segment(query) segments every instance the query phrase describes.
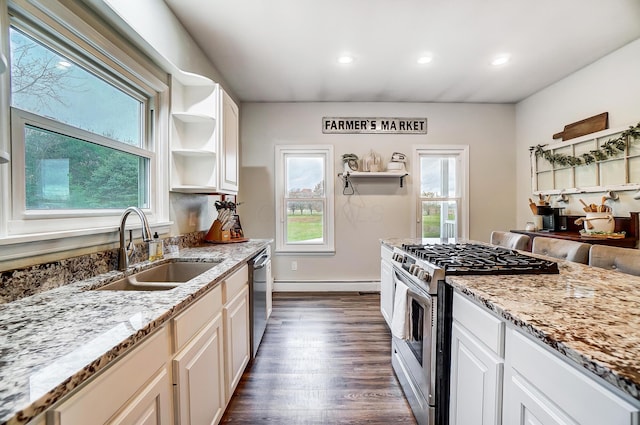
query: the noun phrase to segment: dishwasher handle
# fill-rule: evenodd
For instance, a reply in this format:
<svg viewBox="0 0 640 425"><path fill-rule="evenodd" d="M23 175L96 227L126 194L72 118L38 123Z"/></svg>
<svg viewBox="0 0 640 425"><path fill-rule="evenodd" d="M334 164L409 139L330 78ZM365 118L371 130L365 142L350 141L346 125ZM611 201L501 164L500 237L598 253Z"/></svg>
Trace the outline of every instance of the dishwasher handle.
<svg viewBox="0 0 640 425"><path fill-rule="evenodd" d="M265 267L270 258L269 254L265 251L264 252L256 256L253 260L253 269L255 270L260 269Z"/></svg>

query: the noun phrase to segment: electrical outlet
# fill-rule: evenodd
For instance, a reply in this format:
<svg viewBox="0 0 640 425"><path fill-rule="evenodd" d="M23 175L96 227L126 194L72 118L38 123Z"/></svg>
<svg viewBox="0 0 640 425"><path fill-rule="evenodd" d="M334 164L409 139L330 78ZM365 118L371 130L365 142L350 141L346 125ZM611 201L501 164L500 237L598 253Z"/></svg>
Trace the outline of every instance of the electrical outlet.
<svg viewBox="0 0 640 425"><path fill-rule="evenodd" d="M188 218L188 225L191 227L195 227L197 224L197 214L194 212L190 212Z"/></svg>
<svg viewBox="0 0 640 425"><path fill-rule="evenodd" d="M297 271L297 261L292 261L291 264L291 270L293 271Z"/></svg>

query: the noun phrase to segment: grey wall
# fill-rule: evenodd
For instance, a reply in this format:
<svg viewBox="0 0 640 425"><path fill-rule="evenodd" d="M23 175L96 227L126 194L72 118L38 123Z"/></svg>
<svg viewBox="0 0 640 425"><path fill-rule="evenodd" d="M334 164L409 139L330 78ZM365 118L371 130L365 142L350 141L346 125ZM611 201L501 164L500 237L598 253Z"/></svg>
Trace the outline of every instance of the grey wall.
<svg viewBox="0 0 640 425"><path fill-rule="evenodd" d="M381 154L386 162L395 150L411 156L413 145L470 145L470 238L487 242L491 230L512 228L515 224L515 105L404 103L242 103L241 108L241 163L239 211L247 237L270 238L275 237L274 147L279 144L334 144L336 173L341 171L341 154L349 152L362 156L372 149ZM336 255L275 255L273 265L274 279L281 281L363 281L379 279L379 238L410 237L414 229L412 220L414 177L410 175L404 188L400 188L397 180L373 180L357 183L358 195L343 196L340 179L336 179L335 211ZM323 116L362 117L428 117L428 135L322 135L321 122ZM292 272L290 263L295 260L299 269ZM409 173L415 173L414 164L408 164Z"/></svg>

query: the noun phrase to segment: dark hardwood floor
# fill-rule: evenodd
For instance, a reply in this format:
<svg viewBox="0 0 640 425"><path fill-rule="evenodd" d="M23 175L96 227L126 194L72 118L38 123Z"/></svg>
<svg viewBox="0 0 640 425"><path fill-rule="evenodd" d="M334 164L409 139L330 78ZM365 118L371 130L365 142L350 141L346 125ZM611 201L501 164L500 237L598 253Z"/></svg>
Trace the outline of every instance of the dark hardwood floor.
<svg viewBox="0 0 640 425"><path fill-rule="evenodd" d="M390 358L390 334L379 309L379 294L338 293L275 293L273 303L273 312L256 358L246 370L221 422L237 424L381 424L416 424L413 416L393 373Z"/></svg>

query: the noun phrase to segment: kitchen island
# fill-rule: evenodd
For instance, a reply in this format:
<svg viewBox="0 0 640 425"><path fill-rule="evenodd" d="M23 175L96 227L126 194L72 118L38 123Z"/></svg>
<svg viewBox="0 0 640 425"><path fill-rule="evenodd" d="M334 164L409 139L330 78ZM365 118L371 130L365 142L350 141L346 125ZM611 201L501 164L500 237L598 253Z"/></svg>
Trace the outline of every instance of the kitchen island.
<svg viewBox="0 0 640 425"><path fill-rule="evenodd" d="M182 261L211 262L214 267L185 284L169 291L95 291L94 289L121 278L123 272L113 271L0 306L0 424L25 424L121 357L134 346L182 312L237 270L271 241L265 240L251 240L245 243L200 246L181 250L178 258L169 258L152 263L146 262L134 265L136 270L178 259Z"/></svg>
<svg viewBox="0 0 640 425"><path fill-rule="evenodd" d="M462 294L491 311L522 332L529 335L555 352L570 363L635 399L640 401L640 277L555 259L558 263L560 274L481 276L477 275L461 276L446 276L446 282ZM431 241L419 239L386 239L381 242L389 247L399 246L403 243L427 243Z"/></svg>

